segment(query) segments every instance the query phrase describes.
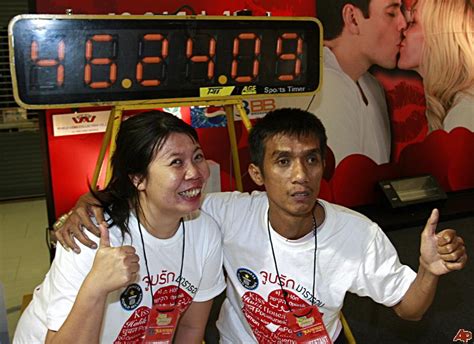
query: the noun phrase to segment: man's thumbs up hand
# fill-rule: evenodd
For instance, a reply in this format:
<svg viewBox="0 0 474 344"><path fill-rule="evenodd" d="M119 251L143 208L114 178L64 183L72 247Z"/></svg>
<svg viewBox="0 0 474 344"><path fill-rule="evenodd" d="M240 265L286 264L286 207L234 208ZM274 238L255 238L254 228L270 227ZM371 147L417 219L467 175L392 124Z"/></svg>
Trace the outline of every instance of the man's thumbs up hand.
<svg viewBox="0 0 474 344"><path fill-rule="evenodd" d="M457 236L455 229L446 229L436 234L439 217L439 211L434 209L429 218L421 235L420 258L420 264L433 274L439 276L447 273L453 270L459 270L463 268L467 261L467 256L463 238Z"/></svg>

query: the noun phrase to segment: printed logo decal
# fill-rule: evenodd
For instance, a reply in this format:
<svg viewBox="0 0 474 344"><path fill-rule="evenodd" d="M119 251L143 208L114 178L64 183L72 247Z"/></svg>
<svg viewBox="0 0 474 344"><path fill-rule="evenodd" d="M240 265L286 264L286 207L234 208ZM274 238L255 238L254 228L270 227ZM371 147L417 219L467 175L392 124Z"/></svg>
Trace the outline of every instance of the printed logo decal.
<svg viewBox="0 0 474 344"><path fill-rule="evenodd" d="M459 329L453 339L453 342L457 342L468 343L472 340L473 336L472 332L464 329Z"/></svg>
<svg viewBox="0 0 474 344"><path fill-rule="evenodd" d="M257 288L258 286L258 278L255 273L248 269L244 268L241 268L237 270L237 277L239 281L242 285L245 288L249 290L253 290Z"/></svg>
<svg viewBox="0 0 474 344"><path fill-rule="evenodd" d="M141 302L143 297L143 293L141 288L140 285L136 284L131 284L124 290L120 297L120 302L122 306L125 310L133 310L137 308Z"/></svg>
<svg viewBox="0 0 474 344"><path fill-rule="evenodd" d="M93 123L95 120L96 116L94 115L89 114L85 113L83 114L81 113L74 117L72 117L72 120L77 124L85 122L88 123Z"/></svg>
<svg viewBox="0 0 474 344"><path fill-rule="evenodd" d="M242 91L242 95L252 95L257 94L257 90L255 85L250 85L248 86L244 86L243 90Z"/></svg>
<svg viewBox="0 0 474 344"><path fill-rule="evenodd" d="M235 86L223 86L221 87L201 87L200 90L200 97L203 98L217 96L230 96L235 88Z"/></svg>

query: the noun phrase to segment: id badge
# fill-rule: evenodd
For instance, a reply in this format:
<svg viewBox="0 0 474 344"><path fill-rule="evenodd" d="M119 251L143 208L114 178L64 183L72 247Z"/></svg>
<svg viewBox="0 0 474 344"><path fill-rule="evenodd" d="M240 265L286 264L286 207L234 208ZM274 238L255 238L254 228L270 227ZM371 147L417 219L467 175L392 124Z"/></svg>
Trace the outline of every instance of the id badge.
<svg viewBox="0 0 474 344"><path fill-rule="evenodd" d="M180 315L179 307L175 307L154 305L150 312L145 332L145 336L142 343L151 344L167 344L172 342L176 328Z"/></svg>
<svg viewBox="0 0 474 344"><path fill-rule="evenodd" d="M287 318L288 326L293 331L293 338L297 343L318 344L332 344L332 342L323 323L321 314L316 306L307 306L309 307L299 308L285 314Z"/></svg>

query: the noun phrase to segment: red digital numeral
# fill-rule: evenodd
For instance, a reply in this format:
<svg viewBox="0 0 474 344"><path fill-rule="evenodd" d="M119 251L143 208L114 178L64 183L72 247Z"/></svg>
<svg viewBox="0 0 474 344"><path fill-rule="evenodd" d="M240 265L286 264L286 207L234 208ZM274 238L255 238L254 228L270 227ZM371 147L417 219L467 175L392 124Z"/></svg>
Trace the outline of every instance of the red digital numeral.
<svg viewBox="0 0 474 344"><path fill-rule="evenodd" d="M84 82L90 87L96 89L103 88L107 88L111 86L116 81L117 75L117 66L115 62L116 54L116 48L117 44L115 40L112 35L104 34L100 34L98 35L94 35L86 41L85 54L86 62L84 70ZM93 53L94 44L105 43L112 43L112 55L108 58L94 58ZM109 76L108 80L104 81L92 81L92 65L98 66L96 65L108 66L109 70Z"/></svg>
<svg viewBox="0 0 474 344"><path fill-rule="evenodd" d="M215 67L214 58L216 51L216 40L210 36L208 48L208 55L194 55L194 41L192 38L188 38L186 44L186 55L187 59L194 63L207 63L207 79L210 80L214 77L214 71ZM192 73L188 72L189 76ZM192 70L189 67L188 70Z"/></svg>
<svg viewBox="0 0 474 344"><path fill-rule="evenodd" d="M234 38L233 47L233 57L231 69L231 77L238 82L249 82L253 80L258 76L259 70L259 58L261 50L261 40L256 34L252 33L240 33L237 38ZM252 67L252 75L238 75L238 71L239 63L238 59L240 50L240 44L242 40L254 40L254 46L253 53L254 55Z"/></svg>
<svg viewBox="0 0 474 344"><path fill-rule="evenodd" d="M39 59L39 45L37 41L33 40L31 44L31 50L30 57L34 64L38 67L56 67L56 86L62 86L64 82L64 65L63 63L65 55L65 45L63 40L59 40L57 47L57 58L53 59Z"/></svg>
<svg viewBox="0 0 474 344"><path fill-rule="evenodd" d="M278 79L282 81L289 81L293 80L301 74L301 60L299 57L303 50L303 40L298 34L294 33L284 33L278 38L277 42L276 53L278 57L277 65L282 62L294 61L294 68L292 74L283 74L278 76ZM283 40L296 40L296 52L294 53L283 52Z"/></svg>
<svg viewBox="0 0 474 344"><path fill-rule="evenodd" d="M163 64L168 55L168 41L163 35L159 34L145 34L141 43L139 47L139 57L140 59L136 67L136 80L143 86L156 86L160 85L161 81L160 79L143 79L144 70L144 66L148 64ZM145 42L161 42L161 55L149 56L144 56L145 46ZM164 64L162 67L162 73L161 77L163 76Z"/></svg>

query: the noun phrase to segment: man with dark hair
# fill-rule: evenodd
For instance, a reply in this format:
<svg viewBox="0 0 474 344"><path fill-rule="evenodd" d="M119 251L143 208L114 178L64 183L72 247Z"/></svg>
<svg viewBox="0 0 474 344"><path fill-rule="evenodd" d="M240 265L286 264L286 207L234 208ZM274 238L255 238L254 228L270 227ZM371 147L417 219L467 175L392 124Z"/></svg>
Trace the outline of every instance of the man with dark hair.
<svg viewBox="0 0 474 344"><path fill-rule="evenodd" d="M403 30L406 26L406 21L401 10L402 5L401 0L316 0L317 18L322 22L324 35L324 44L323 59L324 65L321 90L312 101L307 97L292 98L284 97L276 100L277 107L296 106L310 111L318 116L325 125L329 137L328 145L334 153L336 164L349 155L356 153L366 155L378 164L389 162L391 150L391 137L389 119L384 91L380 84L368 71L371 66L376 65L390 69L395 67Z"/></svg>
<svg viewBox="0 0 474 344"><path fill-rule="evenodd" d="M308 112L298 109L287 109L276 110L269 112L259 124L253 128L249 136L248 142L252 163L263 170L263 164L265 152L265 144L268 139L276 135L281 135L299 138L306 136L314 136L319 140L322 161L326 158L327 146L327 138L325 128L319 119L315 117L314 119L308 117Z"/></svg>
<svg viewBox="0 0 474 344"><path fill-rule="evenodd" d="M467 259L463 240L451 228L435 234L439 212L433 211L421 236L420 263L417 275L411 268L400 263L395 249L378 225L362 215L346 208L318 199L319 190L325 164L326 134L321 121L311 113L297 109L279 109L269 113L254 126L249 136L252 163L247 170L256 185L265 186L266 192L226 192L207 195L201 209L214 218L221 229L223 239L224 265L227 272L227 297L223 304L217 324L223 343L255 343L310 341L321 343L346 343L339 317L346 292L368 297L393 309L401 318L419 320L432 302L439 276L464 267ZM81 242L88 243L80 229L82 224L94 230L87 213L99 209L90 206L95 202L88 196L82 196L68 221L57 233L62 244L74 245L68 232L73 232Z"/></svg>
<svg viewBox="0 0 474 344"><path fill-rule="evenodd" d="M316 5L317 7L317 16L323 24L324 30L324 40L331 40L336 38L341 35L345 24L342 16L344 5L351 4L360 10L365 18L369 18L369 4L372 0L355 0L351 1L343 0L335 0L331 1L319 0Z"/></svg>

